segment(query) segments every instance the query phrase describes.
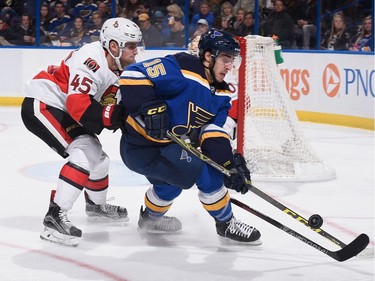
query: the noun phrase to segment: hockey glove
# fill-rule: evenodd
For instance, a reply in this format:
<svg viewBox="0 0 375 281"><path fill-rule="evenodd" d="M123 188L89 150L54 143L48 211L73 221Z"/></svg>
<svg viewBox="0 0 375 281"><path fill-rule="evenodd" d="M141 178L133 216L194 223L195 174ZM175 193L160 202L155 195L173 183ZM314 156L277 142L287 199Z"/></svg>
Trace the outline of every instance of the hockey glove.
<svg viewBox="0 0 375 281"><path fill-rule="evenodd" d="M110 130L116 130L120 128L124 127L125 117L125 111L123 105L121 104L117 105L111 104L103 107L102 115L103 125L106 128Z"/></svg>
<svg viewBox="0 0 375 281"><path fill-rule="evenodd" d="M224 184L227 188L237 190L235 191L240 192L243 194L247 193L249 189L247 184L246 186L245 181L245 179L251 181L250 172L246 166L246 162L244 158L241 154L235 153L234 156L234 167L232 170L236 171L228 177L224 177Z"/></svg>
<svg viewBox="0 0 375 281"><path fill-rule="evenodd" d="M168 116L166 112L167 106L165 102L159 100L156 100L146 103L141 106L141 114L144 118L145 128L146 133L153 138L161 140L165 138L167 131L169 128L169 121Z"/></svg>

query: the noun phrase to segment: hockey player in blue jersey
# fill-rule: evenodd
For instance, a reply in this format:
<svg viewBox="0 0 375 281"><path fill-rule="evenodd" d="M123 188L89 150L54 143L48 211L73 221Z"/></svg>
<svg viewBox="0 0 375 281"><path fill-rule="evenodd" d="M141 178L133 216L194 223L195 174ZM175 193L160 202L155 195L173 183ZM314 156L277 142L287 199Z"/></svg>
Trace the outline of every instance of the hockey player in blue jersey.
<svg viewBox="0 0 375 281"><path fill-rule="evenodd" d="M179 53L161 58L157 58L131 65L120 76L120 87L123 104L127 113L120 148L122 159L128 168L147 177L152 186L145 194L145 208L141 208L138 224L140 229L149 232L174 232L182 229L181 222L175 217L164 216L176 197L180 195L183 189L190 189L195 183L199 191L198 195L203 206L214 219L218 235L243 243L257 245L261 244L259 230L238 220L233 215L228 188L244 193L248 191L239 173L227 177L171 141L166 136L167 129L181 137L198 145L204 154L229 169L234 169L250 180L250 173L241 154L233 154L228 135L223 127L231 106L229 88L224 79L227 73L234 67L240 67L240 45L231 35L215 29L211 29L201 37L199 44L199 58L186 53Z"/></svg>

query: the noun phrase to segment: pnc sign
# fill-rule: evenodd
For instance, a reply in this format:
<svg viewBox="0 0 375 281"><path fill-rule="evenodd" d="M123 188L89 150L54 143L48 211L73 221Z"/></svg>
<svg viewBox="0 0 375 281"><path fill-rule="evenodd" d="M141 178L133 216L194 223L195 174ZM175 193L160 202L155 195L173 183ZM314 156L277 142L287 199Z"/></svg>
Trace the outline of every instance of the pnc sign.
<svg viewBox="0 0 375 281"><path fill-rule="evenodd" d="M338 69L336 65L331 63L324 68L322 80L323 84L323 88L327 96L332 97L336 96L338 94L340 87L340 74Z"/></svg>

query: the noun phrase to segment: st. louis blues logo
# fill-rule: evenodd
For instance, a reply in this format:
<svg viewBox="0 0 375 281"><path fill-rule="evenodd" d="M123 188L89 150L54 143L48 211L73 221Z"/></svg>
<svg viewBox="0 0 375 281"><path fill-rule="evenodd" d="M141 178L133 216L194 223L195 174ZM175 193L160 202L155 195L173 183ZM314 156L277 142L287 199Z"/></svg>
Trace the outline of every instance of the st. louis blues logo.
<svg viewBox="0 0 375 281"><path fill-rule="evenodd" d="M172 128L172 132L177 135L181 135L188 134L191 130L192 129L199 128L208 123L214 116L215 115L206 110L200 107L195 105L193 102L189 102L188 111L188 115L186 120L187 124L181 125L177 125Z"/></svg>
<svg viewBox="0 0 375 281"><path fill-rule="evenodd" d="M223 35L220 31L216 30L209 36L212 38L223 36Z"/></svg>
<svg viewBox="0 0 375 281"><path fill-rule="evenodd" d="M187 151L183 149L181 153L180 160L186 160L189 164L192 160L192 158L188 155Z"/></svg>

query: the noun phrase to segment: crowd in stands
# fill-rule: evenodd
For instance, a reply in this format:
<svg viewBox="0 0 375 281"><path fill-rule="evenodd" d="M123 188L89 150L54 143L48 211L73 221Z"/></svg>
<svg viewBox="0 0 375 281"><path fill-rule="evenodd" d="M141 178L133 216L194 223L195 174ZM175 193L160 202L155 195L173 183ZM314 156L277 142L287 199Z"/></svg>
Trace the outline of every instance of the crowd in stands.
<svg viewBox="0 0 375 281"><path fill-rule="evenodd" d="M20 0L16 1L0 0L0 46L81 46L86 43L98 40L101 26L105 20L113 16L124 17L133 21L139 25L142 31L146 47L173 47L190 48L193 52L201 35L212 27L224 30L237 36L244 36L252 34L257 34L270 37L277 36L279 44L285 49L314 49L318 47L323 50L374 51L374 44L372 36L371 0L342 1L321 1L320 22L317 23L317 0L260 0L256 1L252 0L189 0L189 11L185 11L185 1L161 0L117 0L114 5L111 0L96 1L92 0L44 0L40 6L39 17L36 17L36 0ZM320 37L317 38L317 24L320 24ZM37 32L41 38L36 40Z"/></svg>

